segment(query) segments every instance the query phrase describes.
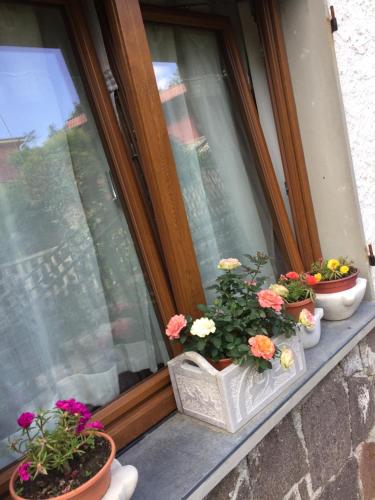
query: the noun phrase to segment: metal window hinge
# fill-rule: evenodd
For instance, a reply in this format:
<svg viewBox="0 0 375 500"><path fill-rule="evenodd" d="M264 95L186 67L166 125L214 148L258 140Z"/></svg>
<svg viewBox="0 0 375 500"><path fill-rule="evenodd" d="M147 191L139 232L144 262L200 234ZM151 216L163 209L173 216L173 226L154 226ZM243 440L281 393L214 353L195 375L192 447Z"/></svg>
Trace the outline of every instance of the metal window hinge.
<svg viewBox="0 0 375 500"><path fill-rule="evenodd" d="M332 33L338 30L338 26L337 19L335 15L334 5L333 7L331 4L330 8L331 20L330 18L331 30Z"/></svg>
<svg viewBox="0 0 375 500"><path fill-rule="evenodd" d="M368 245L369 255L369 265L371 266L375 266L375 256L373 252L372 244L370 244Z"/></svg>

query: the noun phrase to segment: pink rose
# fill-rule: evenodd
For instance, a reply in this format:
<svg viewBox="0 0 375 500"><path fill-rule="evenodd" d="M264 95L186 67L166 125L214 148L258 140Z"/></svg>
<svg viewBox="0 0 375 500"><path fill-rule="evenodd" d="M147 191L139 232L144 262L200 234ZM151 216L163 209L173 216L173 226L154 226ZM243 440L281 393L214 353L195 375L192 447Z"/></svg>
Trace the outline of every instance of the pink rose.
<svg viewBox="0 0 375 500"><path fill-rule="evenodd" d="M245 280L244 283L248 286L256 286L257 284L258 283L254 280Z"/></svg>
<svg viewBox="0 0 375 500"><path fill-rule="evenodd" d="M183 328L186 327L187 323L186 319L184 315L180 314L181 315L174 315L170 320L168 324L165 332L169 339L179 339L180 337L180 333Z"/></svg>
<svg viewBox="0 0 375 500"><path fill-rule="evenodd" d="M252 355L256 357L261 358L268 360L272 359L275 353L275 345L267 336L263 335L256 335L255 337L251 337L248 341Z"/></svg>
<svg viewBox="0 0 375 500"><path fill-rule="evenodd" d="M257 293L258 301L261 307L266 308L271 308L278 312L280 312L283 304L284 302L282 298L274 292L271 290L263 290Z"/></svg>

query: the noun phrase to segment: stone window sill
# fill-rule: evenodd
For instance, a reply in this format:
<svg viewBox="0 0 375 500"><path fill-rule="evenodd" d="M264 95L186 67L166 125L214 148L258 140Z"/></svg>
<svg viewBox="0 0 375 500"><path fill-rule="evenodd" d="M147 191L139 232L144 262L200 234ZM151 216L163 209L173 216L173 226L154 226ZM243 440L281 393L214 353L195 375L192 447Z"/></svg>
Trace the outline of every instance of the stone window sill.
<svg viewBox="0 0 375 500"><path fill-rule="evenodd" d="M362 303L356 314L347 320L336 322L322 322L322 335L320 343L315 347L306 351L307 372L286 392L278 397L251 421L235 434L231 434L187 416L176 412L130 447L118 457L121 463L134 465L139 470L139 483L132 500L163 500L202 499L224 477L311 391L375 326L375 302Z"/></svg>

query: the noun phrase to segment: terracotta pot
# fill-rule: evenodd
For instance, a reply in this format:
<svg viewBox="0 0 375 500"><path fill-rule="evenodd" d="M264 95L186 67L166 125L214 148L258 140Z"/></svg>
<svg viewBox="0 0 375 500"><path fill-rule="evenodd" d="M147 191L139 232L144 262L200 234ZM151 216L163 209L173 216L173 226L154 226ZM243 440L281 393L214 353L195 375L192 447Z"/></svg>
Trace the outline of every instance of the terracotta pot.
<svg viewBox="0 0 375 500"><path fill-rule="evenodd" d="M358 270L356 272L346 277L335 280L325 281L321 281L312 286L315 293L320 294L326 294L340 292L352 288L356 285L358 274Z"/></svg>
<svg viewBox="0 0 375 500"><path fill-rule="evenodd" d="M221 360L215 361L211 359L208 359L209 363L215 368L219 371L221 371L227 367L231 364L232 364L232 359L228 358L222 358Z"/></svg>
<svg viewBox="0 0 375 500"><path fill-rule="evenodd" d="M304 300L292 303L285 303L285 311L288 315L292 316L298 323L300 313L304 309L306 309L313 314L314 314L315 307L315 303L309 298Z"/></svg>
<svg viewBox="0 0 375 500"><path fill-rule="evenodd" d="M100 432L96 432L95 434L108 440L111 446L111 452L107 461L100 471L96 475L74 490L70 491L70 492L53 498L53 499L66 500L76 499L79 500L101 500L108 489L111 481L111 466L115 457L116 449L113 439L107 434ZM14 484L17 477L17 468L13 473L10 480L9 490L12 498L18 500L28 500L17 495L14 488Z"/></svg>

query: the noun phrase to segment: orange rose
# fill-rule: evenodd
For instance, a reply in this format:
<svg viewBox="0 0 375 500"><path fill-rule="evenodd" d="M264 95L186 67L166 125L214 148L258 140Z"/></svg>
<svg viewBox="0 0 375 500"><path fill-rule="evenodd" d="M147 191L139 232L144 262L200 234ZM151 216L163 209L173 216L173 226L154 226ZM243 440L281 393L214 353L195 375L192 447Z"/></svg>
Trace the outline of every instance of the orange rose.
<svg viewBox="0 0 375 500"><path fill-rule="evenodd" d="M268 360L272 359L275 353L275 345L267 336L263 335L256 335L255 337L251 337L248 342L250 346L250 349L253 356L261 358Z"/></svg>

